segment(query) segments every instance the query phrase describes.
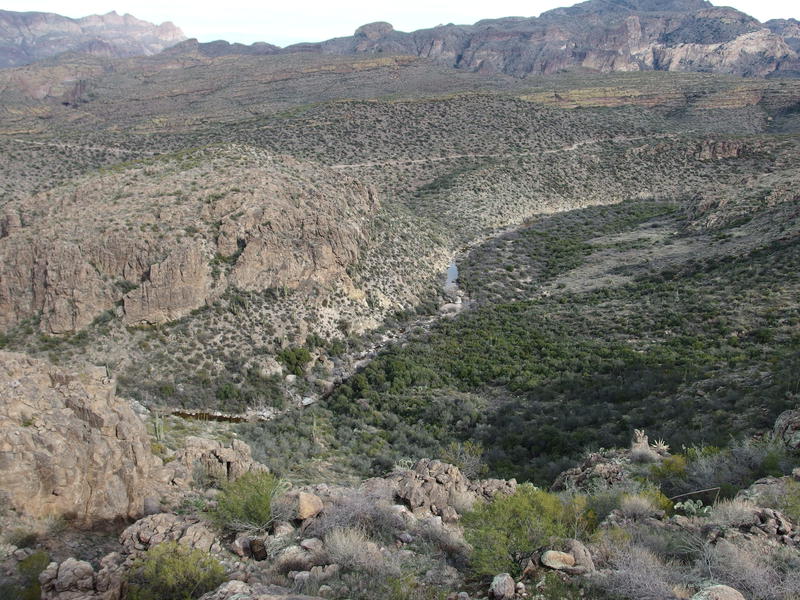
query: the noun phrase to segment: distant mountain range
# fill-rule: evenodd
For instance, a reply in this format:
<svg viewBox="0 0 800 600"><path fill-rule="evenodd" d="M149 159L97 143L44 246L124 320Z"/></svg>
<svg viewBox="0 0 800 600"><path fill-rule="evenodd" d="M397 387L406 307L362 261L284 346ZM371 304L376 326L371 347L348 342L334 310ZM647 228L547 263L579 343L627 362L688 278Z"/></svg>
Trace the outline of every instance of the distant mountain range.
<svg viewBox="0 0 800 600"><path fill-rule="evenodd" d="M0 10L0 67L19 66L68 52L86 53L111 57L122 57L155 54L187 38L182 31L170 22L157 25L141 20L127 14L122 16L114 12L74 19L51 13L35 12L16 12Z"/></svg>
<svg viewBox="0 0 800 600"><path fill-rule="evenodd" d="M116 57L155 54L169 48L170 54L199 54L209 57L235 54L260 55L303 52L344 55L374 53L425 57L444 65L487 74L501 73L519 77L560 72L564 70L598 72L655 70L724 73L749 77L800 76L800 22L790 19L761 22L733 8L716 7L706 0L591 0L574 6L549 11L536 18L513 17L481 21L473 25L445 25L408 33L397 31L388 23L379 22L361 26L354 35L316 43L304 43L282 48L264 42L247 46L220 41L205 43L186 39L181 30L168 22L158 26L127 16L111 13L74 20L52 14L0 12L0 66L21 65L69 51Z"/></svg>

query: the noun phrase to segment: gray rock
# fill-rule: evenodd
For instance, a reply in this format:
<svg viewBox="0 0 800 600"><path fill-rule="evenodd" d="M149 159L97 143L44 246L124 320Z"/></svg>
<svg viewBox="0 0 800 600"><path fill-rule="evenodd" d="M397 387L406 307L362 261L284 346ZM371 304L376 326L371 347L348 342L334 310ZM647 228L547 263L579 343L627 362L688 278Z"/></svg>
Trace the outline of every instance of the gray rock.
<svg viewBox="0 0 800 600"><path fill-rule="evenodd" d="M507 573L495 575L489 589L489 598L493 600L508 600L514 597L516 592L516 587L514 579Z"/></svg>

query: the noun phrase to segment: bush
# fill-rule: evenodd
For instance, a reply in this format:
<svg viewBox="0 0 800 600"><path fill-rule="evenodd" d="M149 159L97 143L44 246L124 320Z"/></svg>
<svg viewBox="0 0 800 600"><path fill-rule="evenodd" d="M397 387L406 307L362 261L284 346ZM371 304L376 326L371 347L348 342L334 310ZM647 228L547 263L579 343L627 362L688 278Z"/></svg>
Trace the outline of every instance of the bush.
<svg viewBox="0 0 800 600"><path fill-rule="evenodd" d="M612 561L614 569L607 577L598 580L599 584L610 594L615 597L626 598L634 598L638 600L672 600L676 597L673 590L681 579L675 569L646 548L631 545L624 546L618 550Z"/></svg>
<svg viewBox="0 0 800 600"><path fill-rule="evenodd" d="M213 513L213 520L223 529L234 531L251 531L266 530L275 519L274 508L274 503L276 499L285 489L283 482L271 473L247 473L236 480L223 485L222 492L218 498L217 506Z"/></svg>
<svg viewBox="0 0 800 600"><path fill-rule="evenodd" d="M370 537L389 543L393 542L397 533L405 528L405 523L401 515L391 507L390 501L392 497L390 491L381 489L371 491L353 490L345 494L325 510L310 526L308 530L309 534L321 538L325 537L331 530L346 528L355 528L362 531Z"/></svg>
<svg viewBox="0 0 800 600"><path fill-rule="evenodd" d="M715 579L740 591L748 598L755 600L793 600L800 597L800 561L796 553L786 548L771 548L754 540L737 545L726 543L718 544L712 549L710 567Z"/></svg>
<svg viewBox="0 0 800 600"><path fill-rule="evenodd" d="M756 507L751 502L739 499L733 499L731 500L723 500L714 505L711 510L709 517L710 521L724 529L730 528L747 527L757 524Z"/></svg>
<svg viewBox="0 0 800 600"><path fill-rule="evenodd" d="M388 574L392 569L386 562L379 548L362 530L354 528L337 528L327 533L325 537L325 547L332 563L338 564L343 568L348 570L378 574Z"/></svg>
<svg viewBox="0 0 800 600"><path fill-rule="evenodd" d="M187 547L176 542L166 542L153 547L140 559L134 565L128 578L129 586L128 599L133 600L188 600L197 598L218 587L225 581L225 571L221 563L207 553Z"/></svg>
<svg viewBox="0 0 800 600"><path fill-rule="evenodd" d="M548 493L530 485L525 484L520 486L514 495L495 499L492 503L479 505L475 511L465 514L462 520L466 539L474 548L470 564L475 573L482 576L492 576L505 571L515 576L521 574L521 563L536 550L550 542L551 538L562 538L567 536L571 510L558 496Z"/></svg>

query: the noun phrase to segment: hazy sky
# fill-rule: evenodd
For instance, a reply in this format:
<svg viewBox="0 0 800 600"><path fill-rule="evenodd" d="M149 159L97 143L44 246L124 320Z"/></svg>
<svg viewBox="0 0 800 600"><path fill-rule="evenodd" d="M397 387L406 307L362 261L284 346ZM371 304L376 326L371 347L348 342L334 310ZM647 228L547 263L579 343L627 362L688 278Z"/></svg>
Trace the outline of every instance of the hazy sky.
<svg viewBox="0 0 800 600"><path fill-rule="evenodd" d="M169 20L181 27L187 36L206 41L221 39L246 43L264 41L283 46L302 41L317 41L351 34L360 25L375 21L389 21L399 30L409 31L451 22L460 24L473 23L481 19L508 16L537 16L545 10L575 3L570 0L510 0L445 2L440 0L405 0L383 3L372 0L341 0L334 2L315 0L274 1L230 0L212 3L198 0L76 0L66 3L62 0L0 0L0 7L7 10L56 12L72 18L115 10L121 14L130 13L139 18L158 23ZM731 0L729 4L763 21L773 18L800 18L800 7L795 0ZM721 1L714 4L726 5Z"/></svg>

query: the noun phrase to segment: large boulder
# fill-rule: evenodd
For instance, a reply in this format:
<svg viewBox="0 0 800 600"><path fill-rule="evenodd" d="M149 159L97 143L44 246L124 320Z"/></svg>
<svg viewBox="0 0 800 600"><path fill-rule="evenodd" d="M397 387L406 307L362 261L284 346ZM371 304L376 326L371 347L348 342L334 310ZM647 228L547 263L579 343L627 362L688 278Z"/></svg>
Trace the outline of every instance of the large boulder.
<svg viewBox="0 0 800 600"><path fill-rule="evenodd" d="M617 456L609 456L597 453L592 453L578 466L563 472L557 477L551 487L551 491L578 490L585 490L600 487L610 487L620 483L625 480L626 475L621 462L621 458Z"/></svg>
<svg viewBox="0 0 800 600"><path fill-rule="evenodd" d="M51 515L72 517L84 522L141 516L145 499L154 484L152 479L161 467L161 461L151 453L149 439L144 425L125 402L115 397L115 383L108 375L105 368L92 368L79 372L67 371L21 354L0 352L0 492L18 513L34 517Z"/></svg>
<svg viewBox="0 0 800 600"><path fill-rule="evenodd" d="M182 475L189 480L194 480L201 477L215 483L222 483L236 479L247 472L266 472L268 468L252 459L250 447L245 443L234 439L230 446L224 446L221 442L197 437L188 437L184 442L183 446L175 455L174 459L170 464L177 474L183 468Z"/></svg>
<svg viewBox="0 0 800 600"><path fill-rule="evenodd" d="M692 597L692 600L745 600L745 597L739 592L733 588L723 585L714 585L699 592Z"/></svg>
<svg viewBox="0 0 800 600"><path fill-rule="evenodd" d="M516 587L514 579L507 573L495 575L489 589L489 598L493 600L509 600L515 597L516 591Z"/></svg>
<svg viewBox="0 0 800 600"><path fill-rule="evenodd" d="M392 490L394 497L402 501L416 516L423 517L430 515L439 516L445 521L453 521L458 519L460 512L469 507L477 500L490 500L497 495L512 495L516 490L516 481L495 480L471 481L462 474L458 467L437 460L421 459L409 470L398 470L385 478L385 482Z"/></svg>
<svg viewBox="0 0 800 600"><path fill-rule="evenodd" d="M800 410L796 409L783 412L777 419L774 426L773 433L775 439L781 441L788 449L795 450L800 449Z"/></svg>
<svg viewBox="0 0 800 600"><path fill-rule="evenodd" d="M221 544L216 538L214 533L201 521L197 519L168 513L162 513L143 518L126 528L120 536L120 542L128 553L132 554L138 551L145 551L151 547L164 542L176 541L191 548L209 552L218 552L221 548Z"/></svg>
<svg viewBox="0 0 800 600"><path fill-rule="evenodd" d="M39 576L42 600L120 600L123 596L123 592L125 573L122 557L116 553L112 553L101 559L99 567L96 571L90 563L69 558L61 563L51 563Z"/></svg>

